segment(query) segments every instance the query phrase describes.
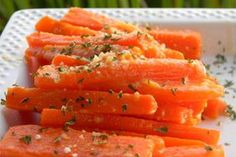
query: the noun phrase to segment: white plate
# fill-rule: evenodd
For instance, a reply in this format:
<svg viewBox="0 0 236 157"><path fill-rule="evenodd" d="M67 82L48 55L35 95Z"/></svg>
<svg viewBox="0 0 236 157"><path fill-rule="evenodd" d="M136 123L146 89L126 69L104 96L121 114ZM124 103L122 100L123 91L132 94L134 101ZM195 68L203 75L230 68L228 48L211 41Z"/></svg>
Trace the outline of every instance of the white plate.
<svg viewBox="0 0 236 157"><path fill-rule="evenodd" d="M148 23L152 25L157 25L164 28L185 28L200 31L203 36L203 59L205 63L210 63L214 62L216 53L217 54L222 52L227 59L227 63L216 66L212 66L211 70L224 85L226 79L234 82L234 85L230 88L226 90L230 93L226 95L226 101L232 105L236 106L236 99L232 97L236 94L236 79L235 81L236 72L236 10L225 10L219 9L215 10L209 9L90 9L93 11L107 14L112 17L118 18L130 22L144 24ZM24 67L23 61L24 50L27 46L25 36L33 32L35 23L41 16L48 15L59 19L67 10L65 9L33 9L31 10L22 10L17 12L12 16L0 38L0 97L4 98L4 90L16 82L21 85L28 85L27 77L27 71ZM225 147L227 157L235 157L236 151L236 137L235 133L236 129L236 121L232 121L227 118L222 117L214 121L206 121L200 126L214 128L221 131L222 135L220 144L228 143L231 145ZM38 121L38 115L30 113L20 113L16 111L0 107L0 136L1 138L10 125L34 123ZM235 74L228 73L232 69ZM222 125L218 126L217 123L221 121Z"/></svg>

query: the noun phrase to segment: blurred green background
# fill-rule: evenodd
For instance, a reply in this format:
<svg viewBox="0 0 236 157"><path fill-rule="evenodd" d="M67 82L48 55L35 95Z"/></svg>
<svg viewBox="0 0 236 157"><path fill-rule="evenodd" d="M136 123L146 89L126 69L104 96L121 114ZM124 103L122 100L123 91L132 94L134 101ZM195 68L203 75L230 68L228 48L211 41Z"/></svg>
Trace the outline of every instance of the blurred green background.
<svg viewBox="0 0 236 157"><path fill-rule="evenodd" d="M0 0L0 34L4 28L5 25L13 12L17 10L29 8L62 8L74 6L89 8L140 8L146 7L169 8L236 8L236 0Z"/></svg>

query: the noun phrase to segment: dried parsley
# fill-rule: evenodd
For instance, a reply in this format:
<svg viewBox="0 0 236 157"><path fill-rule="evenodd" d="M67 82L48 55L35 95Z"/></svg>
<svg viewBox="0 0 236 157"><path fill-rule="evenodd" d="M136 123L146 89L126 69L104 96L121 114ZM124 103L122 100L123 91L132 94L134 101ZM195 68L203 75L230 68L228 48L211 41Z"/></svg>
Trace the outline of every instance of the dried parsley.
<svg viewBox="0 0 236 157"><path fill-rule="evenodd" d="M83 43L80 45L84 48L87 48L91 46L91 43L87 42Z"/></svg>
<svg viewBox="0 0 236 157"><path fill-rule="evenodd" d="M232 106L228 105L225 112L226 112L226 113L231 120L236 120L236 112L234 111Z"/></svg>
<svg viewBox="0 0 236 157"><path fill-rule="evenodd" d="M171 88L171 92L174 96L175 94L176 96L177 88Z"/></svg>
<svg viewBox="0 0 236 157"><path fill-rule="evenodd" d="M212 63L215 64L223 64L227 62L227 61L224 55L220 54L218 54L214 57L216 57L216 60Z"/></svg>
<svg viewBox="0 0 236 157"><path fill-rule="evenodd" d="M186 78L184 76L182 79L181 77L181 81L184 86L186 83Z"/></svg>
<svg viewBox="0 0 236 157"><path fill-rule="evenodd" d="M77 83L79 84L83 82L84 80L84 78L82 78L78 80Z"/></svg>
<svg viewBox="0 0 236 157"><path fill-rule="evenodd" d="M80 96L78 97L77 97L75 101L78 102L84 101L86 99L84 97Z"/></svg>
<svg viewBox="0 0 236 157"><path fill-rule="evenodd" d="M107 40L109 39L113 36L111 34L105 34L104 38L102 39Z"/></svg>
<svg viewBox="0 0 236 157"><path fill-rule="evenodd" d="M207 145L203 148L205 148L205 150L209 152L209 151L213 151L213 148L211 146Z"/></svg>
<svg viewBox="0 0 236 157"><path fill-rule="evenodd" d="M123 94L123 92L121 90L118 94L118 98L122 98Z"/></svg>
<svg viewBox="0 0 236 157"><path fill-rule="evenodd" d="M137 90L132 84L129 84L128 87L129 88L134 92L138 91Z"/></svg>
<svg viewBox="0 0 236 157"><path fill-rule="evenodd" d="M28 98L29 97L25 98L20 102L21 104L28 103L30 99Z"/></svg>
<svg viewBox="0 0 236 157"><path fill-rule="evenodd" d="M108 135L103 133L99 133L93 132L92 134L92 138L93 144L99 145L104 144L106 144L108 139Z"/></svg>
<svg viewBox="0 0 236 157"><path fill-rule="evenodd" d="M61 136L56 137L53 141L54 143L58 143L62 140Z"/></svg>
<svg viewBox="0 0 236 157"><path fill-rule="evenodd" d="M111 94L114 94L114 91L111 89L110 89L107 91Z"/></svg>
<svg viewBox="0 0 236 157"><path fill-rule="evenodd" d="M20 139L18 139L28 145L31 143L32 137L30 135L26 135L22 137Z"/></svg>
<svg viewBox="0 0 236 157"><path fill-rule="evenodd" d="M1 99L1 105L6 105L6 100L5 99Z"/></svg>
<svg viewBox="0 0 236 157"><path fill-rule="evenodd" d="M88 34L83 34L82 33L81 38L85 38L91 36Z"/></svg>
<svg viewBox="0 0 236 157"><path fill-rule="evenodd" d="M193 60L191 59L187 59L188 63L191 64L193 63Z"/></svg>
<svg viewBox="0 0 236 157"><path fill-rule="evenodd" d="M234 85L233 81L226 80L224 86L225 88L232 87L230 86Z"/></svg>
<svg viewBox="0 0 236 157"><path fill-rule="evenodd" d="M154 130L163 134L167 133L168 131L168 127L164 127L166 126L163 127L157 128Z"/></svg>
<svg viewBox="0 0 236 157"><path fill-rule="evenodd" d="M122 108L122 112L126 112L128 108L128 105L126 104L124 104L120 107Z"/></svg>

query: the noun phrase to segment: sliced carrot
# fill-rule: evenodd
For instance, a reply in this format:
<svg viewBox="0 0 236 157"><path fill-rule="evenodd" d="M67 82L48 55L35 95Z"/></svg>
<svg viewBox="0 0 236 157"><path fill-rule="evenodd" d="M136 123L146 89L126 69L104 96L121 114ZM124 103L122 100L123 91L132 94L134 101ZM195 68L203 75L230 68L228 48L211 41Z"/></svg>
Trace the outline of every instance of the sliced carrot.
<svg viewBox="0 0 236 157"><path fill-rule="evenodd" d="M157 156L155 157L224 157L224 151L222 147L220 146L183 146L179 147L169 147L165 149L164 149L163 153L161 153Z"/></svg>
<svg viewBox="0 0 236 157"><path fill-rule="evenodd" d="M45 66L38 70L38 74L35 78L35 86L42 88L58 87L69 88L77 88L82 85L87 86L97 86L97 84L104 85L101 83L111 84L115 85L119 82L124 82L130 84L139 81L143 79L148 79L159 82L164 83L167 79L169 82L173 81L178 82L179 85L184 77L190 81L195 80L199 81L203 80L206 76L205 70L203 65L198 61L194 61L194 65L185 60L167 59L148 59L144 60L140 59L135 60L131 61L123 60L125 61L112 61L112 60L107 63L92 63L85 67L82 66L73 68L72 70L66 67ZM85 78L82 84L78 84L78 80L83 79L81 78ZM60 67L64 69L63 72L59 72ZM48 75L45 78L45 73Z"/></svg>
<svg viewBox="0 0 236 157"><path fill-rule="evenodd" d="M35 74L40 66L40 62L39 61L36 57L32 56L28 56L27 58L26 56L26 60L28 71L30 75Z"/></svg>
<svg viewBox="0 0 236 157"><path fill-rule="evenodd" d="M166 58L182 59L184 59L184 56L181 52L174 50L166 48L164 51Z"/></svg>
<svg viewBox="0 0 236 157"><path fill-rule="evenodd" d="M88 28L84 27L74 26L70 24L60 21L58 21L48 16L44 16L39 20L35 26L35 27L37 31L46 32L57 34L66 35L95 35L95 34L99 32L97 32Z"/></svg>
<svg viewBox="0 0 236 157"><path fill-rule="evenodd" d="M150 95L130 94L122 93L122 91L119 93L110 92L90 91L66 90L46 90L34 88L13 87L8 89L7 96L7 102L6 106L14 109L28 111L32 110L41 111L45 108L54 108L61 109L63 105L66 107L82 113L107 113L111 114L132 115L146 115L155 113L157 108L157 104L154 98Z"/></svg>
<svg viewBox="0 0 236 157"><path fill-rule="evenodd" d="M103 29L103 27L107 24L112 22L112 20L105 16L91 12L81 8L70 8L70 10L66 13L62 19L62 21L70 23L74 25L86 27L88 27L95 30L99 30Z"/></svg>
<svg viewBox="0 0 236 157"><path fill-rule="evenodd" d="M207 102L207 107L205 109L203 113L203 115L209 118L213 118L212 119L219 117L220 115L224 115L227 105L227 103L221 98L218 98L210 100Z"/></svg>
<svg viewBox="0 0 236 157"><path fill-rule="evenodd" d="M76 121L73 126L75 128L80 127L95 128L109 130L119 130L126 131L135 132L143 134L148 134L174 137L190 139L194 139L203 141L209 144L213 144L214 145L218 142L219 138L219 131L207 129L193 127L189 126L167 123L157 122L150 120L146 120L137 118L113 115L104 115L98 114L94 115L90 114L74 113L68 112L64 114L64 113L59 110L49 109L44 109L41 116L41 124L45 126L63 126L67 121L71 120L71 118L75 117Z"/></svg>
<svg viewBox="0 0 236 157"><path fill-rule="evenodd" d="M71 129L65 130L58 128L44 128L40 126L32 125L23 125L10 128L3 139L0 143L0 147L1 157L36 157L40 156L47 157L53 157L57 156L64 157L74 156L89 157L96 155L110 157L133 156L137 156L148 157L152 156L154 145L153 141L150 139L141 138L137 137L119 136L110 136L106 134L102 133L95 132L91 133L83 131L79 131Z"/></svg>
<svg viewBox="0 0 236 157"><path fill-rule="evenodd" d="M57 55L53 58L52 63L53 65L57 66L61 65L74 66L85 65L89 63L89 61L85 58L80 57L76 56L61 55Z"/></svg>
<svg viewBox="0 0 236 157"><path fill-rule="evenodd" d="M193 116L193 112L192 110L185 107L174 105L175 106L161 105L161 107L160 105L154 115L152 115L138 116L147 119L158 121L163 121L175 123L180 124L185 124L190 122L191 121L192 121Z"/></svg>
<svg viewBox="0 0 236 157"><path fill-rule="evenodd" d="M206 146L206 143L203 142L199 140L186 139L182 138L168 137L162 137L165 143L166 148L167 147L182 146Z"/></svg>
<svg viewBox="0 0 236 157"><path fill-rule="evenodd" d="M182 52L184 54L185 58L192 59L199 59L201 55L202 43L201 35L197 32L187 30L181 31L167 30L163 30L158 28L150 31L150 34L154 36L154 37L159 43L163 43L164 44L169 48Z"/></svg>

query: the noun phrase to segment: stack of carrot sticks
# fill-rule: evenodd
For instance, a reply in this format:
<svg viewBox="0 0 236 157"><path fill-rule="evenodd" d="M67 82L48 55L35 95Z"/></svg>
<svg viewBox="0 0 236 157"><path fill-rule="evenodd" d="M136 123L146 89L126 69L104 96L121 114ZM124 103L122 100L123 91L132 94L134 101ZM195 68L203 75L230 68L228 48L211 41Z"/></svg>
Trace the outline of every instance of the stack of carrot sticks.
<svg viewBox="0 0 236 157"><path fill-rule="evenodd" d="M224 89L213 77L208 75L203 64L200 60L201 52L201 37L199 33L191 31L174 31L157 28L140 27L85 10L78 8L71 8L62 19L57 20L47 16L41 18L36 25L36 31L27 37L29 47L25 52L25 58L34 82L34 87L30 88L15 86L9 88L6 97L6 107L22 111L35 111L41 113L41 126L31 125L13 127L8 132L5 137L0 143L0 149L5 157L15 157L24 150L25 156L34 157L41 155L52 157L56 155L78 157L76 156L124 157L224 157L223 148L217 144L221 133L216 130L201 128L197 127L203 116L210 118L216 118L225 113L226 103L220 98L224 93Z"/></svg>

